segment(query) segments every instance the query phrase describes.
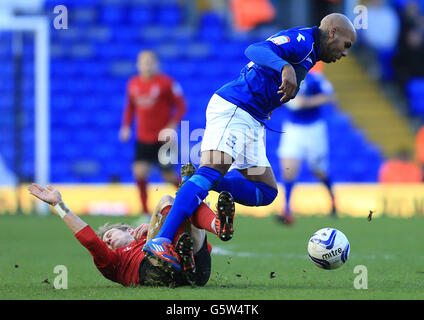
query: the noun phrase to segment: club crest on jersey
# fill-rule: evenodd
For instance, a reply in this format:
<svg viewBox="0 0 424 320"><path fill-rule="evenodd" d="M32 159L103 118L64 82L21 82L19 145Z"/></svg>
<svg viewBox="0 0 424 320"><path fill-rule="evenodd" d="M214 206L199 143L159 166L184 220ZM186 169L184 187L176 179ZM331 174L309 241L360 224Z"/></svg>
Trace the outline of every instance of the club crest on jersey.
<svg viewBox="0 0 424 320"><path fill-rule="evenodd" d="M282 44L290 42L290 38L287 36L279 36L277 37L268 39L271 41L275 44L278 45L282 45Z"/></svg>

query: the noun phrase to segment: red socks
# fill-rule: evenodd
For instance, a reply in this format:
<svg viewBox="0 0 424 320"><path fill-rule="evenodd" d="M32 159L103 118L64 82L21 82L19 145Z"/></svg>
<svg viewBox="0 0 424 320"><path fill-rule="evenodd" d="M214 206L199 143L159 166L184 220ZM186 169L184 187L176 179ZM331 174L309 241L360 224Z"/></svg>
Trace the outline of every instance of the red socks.
<svg viewBox="0 0 424 320"><path fill-rule="evenodd" d="M147 205L147 184L145 180L137 180L137 186L139 190L140 197L142 209L145 214L150 212Z"/></svg>
<svg viewBox="0 0 424 320"><path fill-rule="evenodd" d="M215 214L203 201L190 218L190 222L196 227L200 229L204 229L212 233L217 234L216 230L214 228L216 215Z"/></svg>
<svg viewBox="0 0 424 320"><path fill-rule="evenodd" d="M212 233L217 234L217 233L214 228L216 215L215 214L203 201L202 203L196 210L190 218L190 222L196 227L200 229L204 229ZM162 209L161 215L167 215L170 210L172 206L170 205Z"/></svg>

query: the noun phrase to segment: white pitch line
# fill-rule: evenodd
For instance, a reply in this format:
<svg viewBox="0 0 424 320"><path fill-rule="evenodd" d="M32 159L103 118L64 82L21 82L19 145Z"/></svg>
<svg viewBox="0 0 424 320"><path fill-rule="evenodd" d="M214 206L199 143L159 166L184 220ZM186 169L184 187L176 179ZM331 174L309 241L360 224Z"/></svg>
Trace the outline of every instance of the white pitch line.
<svg viewBox="0 0 424 320"><path fill-rule="evenodd" d="M278 253L280 254L275 253L265 252L259 253L251 252L235 251L231 250L218 246L214 246L212 250L212 255L224 256L241 257L259 257L263 258L280 257L286 259L308 259L308 254L288 253ZM356 258L373 260L377 259L386 260L394 260L398 258L394 255L386 254L378 255L374 254L368 255L360 255L352 254L348 257L357 259Z"/></svg>

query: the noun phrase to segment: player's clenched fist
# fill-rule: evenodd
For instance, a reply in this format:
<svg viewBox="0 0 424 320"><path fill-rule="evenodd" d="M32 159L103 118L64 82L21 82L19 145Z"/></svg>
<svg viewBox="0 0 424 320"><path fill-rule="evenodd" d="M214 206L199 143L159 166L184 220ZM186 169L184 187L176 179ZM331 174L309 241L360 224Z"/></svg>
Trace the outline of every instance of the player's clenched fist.
<svg viewBox="0 0 424 320"><path fill-rule="evenodd" d="M283 97L279 100L283 103L284 103L288 101L294 96L297 86L297 81L296 74L294 69L290 64L286 64L283 68L281 73L282 77L282 83L279 88L278 94L283 94Z"/></svg>

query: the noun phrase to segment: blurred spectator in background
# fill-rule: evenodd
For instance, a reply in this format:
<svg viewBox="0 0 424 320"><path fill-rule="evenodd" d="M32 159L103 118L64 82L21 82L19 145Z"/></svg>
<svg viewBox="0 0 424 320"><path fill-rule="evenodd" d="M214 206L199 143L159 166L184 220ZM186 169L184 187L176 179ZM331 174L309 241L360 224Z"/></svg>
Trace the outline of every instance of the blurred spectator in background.
<svg viewBox="0 0 424 320"><path fill-rule="evenodd" d="M314 25L319 25L322 18L323 17L331 13L336 12L343 13L343 1L339 0L314 0L309 2L311 3L312 23Z"/></svg>
<svg viewBox="0 0 424 320"><path fill-rule="evenodd" d="M334 91L332 85L324 76L322 72L323 64L319 61L310 71L307 75L296 97L286 104L288 113L287 119L283 122L283 129L284 133L281 137L278 153L285 190L285 211L278 217L281 222L289 225L293 223L293 216L290 203L293 188L299 173L302 161L306 160L309 167L315 175L326 187L330 195L332 204L331 215L335 217L336 213L334 194L332 188L332 183L328 173L329 159L327 125L323 118L322 109L326 104L334 102Z"/></svg>
<svg viewBox="0 0 424 320"><path fill-rule="evenodd" d="M226 21L229 19L229 15L228 0L185 0L183 2L185 7L186 17L186 21L187 25L193 27L197 28L201 22L201 16L208 12L212 12L218 16L224 21Z"/></svg>
<svg viewBox="0 0 424 320"><path fill-rule="evenodd" d="M377 77L381 80L385 81L393 79L393 73L392 62L396 51L400 28L400 22L397 12L384 0L372 0L367 3L368 15L368 28L363 30L364 39L367 45L373 52L376 58L378 64Z"/></svg>
<svg viewBox="0 0 424 320"><path fill-rule="evenodd" d="M147 197L147 180L154 165L159 165L164 180L177 186L179 183L179 176L174 169L172 164L162 163L158 157L158 153L161 147L165 142L159 141L158 138L160 131L167 128L173 129L177 128L185 112L186 108L185 100L182 94L182 90L178 83L168 76L159 72L158 60L156 54L152 51L146 50L139 53L137 63L138 75L132 77L129 81L127 87L127 103L124 110L122 124L119 135L122 142L128 141L131 134L131 122L135 118L136 125L136 132L135 159L133 166L133 173L139 190L143 213L147 216L149 212Z"/></svg>
<svg viewBox="0 0 424 320"><path fill-rule="evenodd" d="M423 169L424 171L424 124L418 131L416 137L415 151L416 153L416 159Z"/></svg>
<svg viewBox="0 0 424 320"><path fill-rule="evenodd" d="M387 160L381 167L379 171L379 182L386 183L418 183L422 182L423 172L421 168L417 163L412 160L411 154L407 149L402 149L398 151L396 156L392 158Z"/></svg>
<svg viewBox="0 0 424 320"><path fill-rule="evenodd" d="M396 74L396 77L403 90L408 80L413 77L419 77L424 76L424 64L422 61L424 54L424 17L420 10L419 4L415 1L408 1L401 13L401 30L398 43L398 51L393 63ZM384 32L385 37L388 32Z"/></svg>
<svg viewBox="0 0 424 320"><path fill-rule="evenodd" d="M271 23L274 19L276 14L275 9L272 4L269 0L230 0L230 7L233 14L233 18L234 28L239 31L248 31L256 27L261 24Z"/></svg>

